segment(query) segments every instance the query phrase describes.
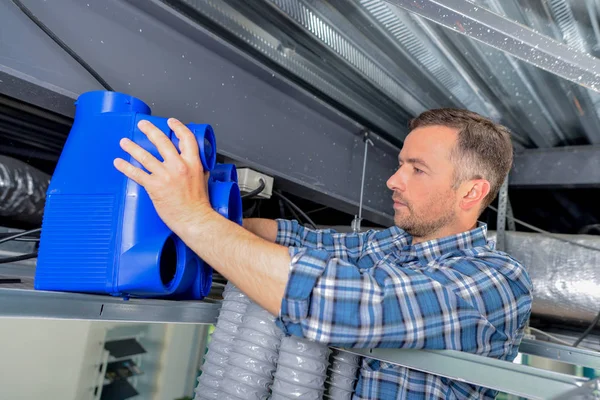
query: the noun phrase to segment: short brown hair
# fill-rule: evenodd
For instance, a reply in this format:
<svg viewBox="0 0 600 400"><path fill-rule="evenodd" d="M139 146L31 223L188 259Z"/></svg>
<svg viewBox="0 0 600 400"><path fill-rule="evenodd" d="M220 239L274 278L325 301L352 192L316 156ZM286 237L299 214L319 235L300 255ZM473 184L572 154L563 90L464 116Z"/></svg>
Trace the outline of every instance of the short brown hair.
<svg viewBox="0 0 600 400"><path fill-rule="evenodd" d="M409 126L411 130L421 127L437 125L458 129L458 135L457 144L451 156L455 164L455 179L454 186L458 187L464 181L472 179L487 179L490 183L490 192L484 200L481 211L491 204L498 194L502 184L509 172L513 161L513 149L509 129L486 118L474 112L461 109L443 108L426 111L411 121Z"/></svg>

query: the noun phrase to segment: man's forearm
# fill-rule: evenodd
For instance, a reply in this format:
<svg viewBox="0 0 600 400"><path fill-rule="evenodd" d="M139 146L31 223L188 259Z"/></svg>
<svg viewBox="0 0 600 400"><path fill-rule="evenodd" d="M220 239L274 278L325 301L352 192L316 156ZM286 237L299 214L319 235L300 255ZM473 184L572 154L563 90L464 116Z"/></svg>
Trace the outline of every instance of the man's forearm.
<svg viewBox="0 0 600 400"><path fill-rule="evenodd" d="M277 238L278 228L277 222L273 220L268 219L252 218L242 220L244 228L258 236L270 242L275 243Z"/></svg>
<svg viewBox="0 0 600 400"><path fill-rule="evenodd" d="M200 212L190 218L189 223L176 233L193 251L257 303L275 315L279 313L288 278L291 260L287 248L268 241L211 211L212 212ZM268 223L261 228L262 233L271 233L272 224ZM253 226L261 226L260 222ZM265 226L270 228L262 230Z"/></svg>

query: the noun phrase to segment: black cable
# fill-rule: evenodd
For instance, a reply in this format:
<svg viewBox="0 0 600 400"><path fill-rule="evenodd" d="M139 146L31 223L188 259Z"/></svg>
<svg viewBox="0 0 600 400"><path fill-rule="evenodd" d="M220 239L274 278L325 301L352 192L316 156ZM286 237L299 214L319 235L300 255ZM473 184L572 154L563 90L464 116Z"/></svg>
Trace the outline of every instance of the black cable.
<svg viewBox="0 0 600 400"><path fill-rule="evenodd" d="M20 242L36 242L34 243L40 242L40 238L30 237L25 237L21 238L14 239L14 240Z"/></svg>
<svg viewBox="0 0 600 400"><path fill-rule="evenodd" d="M25 236L26 237L21 237L13 239L10 240L12 240L22 242L39 242L41 238L37 237L33 237ZM10 232L6 232L4 233L0 233L0 239L13 235L15 233Z"/></svg>
<svg viewBox="0 0 600 400"><path fill-rule="evenodd" d="M278 202L280 214L280 218L285 218L285 203L280 199L282 198L278 199Z"/></svg>
<svg viewBox="0 0 600 400"><path fill-rule="evenodd" d="M296 221L301 221L300 217L298 215L294 209L288 203L284 203L286 208L290 211L294 219L298 220Z"/></svg>
<svg viewBox="0 0 600 400"><path fill-rule="evenodd" d="M0 278L0 284L15 284L22 283L22 280L19 278Z"/></svg>
<svg viewBox="0 0 600 400"><path fill-rule="evenodd" d="M591 224L593 225L589 225L585 226L579 230L578 234L590 234L588 233L594 230L599 230L600 232L600 224Z"/></svg>
<svg viewBox="0 0 600 400"><path fill-rule="evenodd" d="M272 192L283 200L296 211L305 218L307 222L311 225L313 229L317 229L316 225L312 220L312 219L290 200L280 192L275 190Z"/></svg>
<svg viewBox="0 0 600 400"><path fill-rule="evenodd" d="M307 211L306 214L308 215L325 210L331 208L327 206L323 206L313 210Z"/></svg>
<svg viewBox="0 0 600 400"><path fill-rule="evenodd" d="M103 78L72 49L57 36L42 22L19 0L11 0L15 6L16 6L33 22L60 47L65 51L74 59L108 91L113 91L113 89Z"/></svg>
<svg viewBox="0 0 600 400"><path fill-rule="evenodd" d="M260 179L260 183L258 188L252 191L241 196L242 199L250 197L253 197L261 193L265 189L266 185L265 181L262 179Z"/></svg>
<svg viewBox="0 0 600 400"><path fill-rule="evenodd" d="M590 325L578 339L574 342L573 347L577 347L592 331L596 326L600 320L600 311Z"/></svg>
<svg viewBox="0 0 600 400"><path fill-rule="evenodd" d="M0 258L0 264L10 263L20 261L26 260L39 257L38 256L38 252L33 252L35 253L30 253L21 255L2 258Z"/></svg>
<svg viewBox="0 0 600 400"><path fill-rule="evenodd" d="M249 218L253 216L256 210L258 202L256 200L248 209L243 212L244 216L244 218Z"/></svg>
<svg viewBox="0 0 600 400"><path fill-rule="evenodd" d="M17 239L22 237L27 236L33 233L41 232L41 228L37 228L27 231L21 232L16 234L12 234L9 236L0 239L0 244Z"/></svg>

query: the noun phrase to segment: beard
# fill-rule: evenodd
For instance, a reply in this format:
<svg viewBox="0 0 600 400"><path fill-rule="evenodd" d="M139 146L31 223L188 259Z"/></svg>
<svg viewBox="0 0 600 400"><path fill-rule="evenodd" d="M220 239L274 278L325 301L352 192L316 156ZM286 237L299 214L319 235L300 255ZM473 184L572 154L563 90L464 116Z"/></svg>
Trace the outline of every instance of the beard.
<svg viewBox="0 0 600 400"><path fill-rule="evenodd" d="M404 209L396 211L394 221L397 226L407 232L414 238L430 237L442 228L452 223L455 219L456 213L453 207L453 198L450 196L440 196L426 204L421 204L418 208L403 199L399 198L397 199L407 205Z"/></svg>

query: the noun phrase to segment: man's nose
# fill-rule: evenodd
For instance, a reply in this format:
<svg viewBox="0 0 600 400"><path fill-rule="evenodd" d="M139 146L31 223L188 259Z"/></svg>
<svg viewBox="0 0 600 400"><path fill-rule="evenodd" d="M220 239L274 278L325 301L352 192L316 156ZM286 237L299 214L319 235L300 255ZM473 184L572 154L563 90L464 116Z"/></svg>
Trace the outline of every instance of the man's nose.
<svg viewBox="0 0 600 400"><path fill-rule="evenodd" d="M398 171L391 176L386 183L388 188L393 191L403 191L406 189L406 185L405 180L401 171L401 168L399 168Z"/></svg>

